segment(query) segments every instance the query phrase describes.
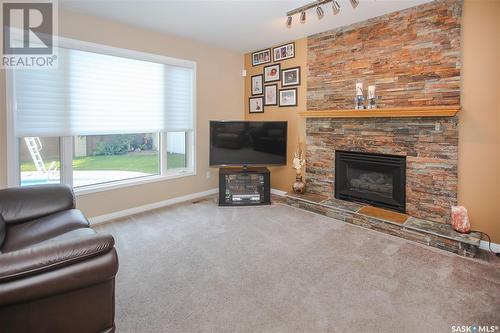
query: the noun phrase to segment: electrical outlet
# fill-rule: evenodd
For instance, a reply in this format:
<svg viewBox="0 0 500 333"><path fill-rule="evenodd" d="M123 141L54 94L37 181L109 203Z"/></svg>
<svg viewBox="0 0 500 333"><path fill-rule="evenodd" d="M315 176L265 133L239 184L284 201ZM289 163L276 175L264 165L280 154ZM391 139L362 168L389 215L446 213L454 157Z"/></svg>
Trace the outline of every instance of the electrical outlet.
<svg viewBox="0 0 500 333"><path fill-rule="evenodd" d="M440 127L440 123L436 121L435 124L435 131L440 131L441 125Z"/></svg>
<svg viewBox="0 0 500 333"><path fill-rule="evenodd" d="M211 171L207 171L206 174L206 179L210 179L211 177Z"/></svg>

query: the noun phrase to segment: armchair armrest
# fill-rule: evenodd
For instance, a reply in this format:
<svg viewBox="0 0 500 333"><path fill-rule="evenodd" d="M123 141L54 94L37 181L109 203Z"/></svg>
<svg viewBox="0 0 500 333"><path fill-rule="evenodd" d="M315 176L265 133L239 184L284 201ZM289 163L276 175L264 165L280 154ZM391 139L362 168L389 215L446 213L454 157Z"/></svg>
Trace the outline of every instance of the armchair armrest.
<svg viewBox="0 0 500 333"><path fill-rule="evenodd" d="M75 200L73 191L68 185L53 184L51 185L42 185L12 188L0 190L0 212L6 224L23 222L41 217L65 210L75 208Z"/></svg>
<svg viewBox="0 0 500 333"><path fill-rule="evenodd" d="M114 246L114 240L112 236L107 234L95 234L93 235L83 236L76 239L69 239L62 241L47 242L42 245L11 252L0 254L0 283L23 278L77 263L106 253L112 250Z"/></svg>
<svg viewBox="0 0 500 333"><path fill-rule="evenodd" d="M104 283L114 283L114 278L118 270L118 260L112 236L103 234L94 234L57 242L50 242L28 249L0 254L0 307L26 302L84 289L88 287Z"/></svg>

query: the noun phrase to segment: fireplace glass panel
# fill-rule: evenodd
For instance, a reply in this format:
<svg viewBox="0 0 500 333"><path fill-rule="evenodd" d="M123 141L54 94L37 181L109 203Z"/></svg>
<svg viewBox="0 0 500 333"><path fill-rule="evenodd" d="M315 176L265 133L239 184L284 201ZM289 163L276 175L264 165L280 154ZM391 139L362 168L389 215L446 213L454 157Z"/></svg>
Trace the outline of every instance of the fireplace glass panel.
<svg viewBox="0 0 500 333"><path fill-rule="evenodd" d="M335 197L344 200L362 202L377 206L391 209L405 213L405 188L406 158L403 156L398 156L368 153L336 151L335 172Z"/></svg>
<svg viewBox="0 0 500 333"><path fill-rule="evenodd" d="M373 193L390 198L393 196L393 174L386 172L378 172L352 166L347 166L347 180L350 190L365 193Z"/></svg>

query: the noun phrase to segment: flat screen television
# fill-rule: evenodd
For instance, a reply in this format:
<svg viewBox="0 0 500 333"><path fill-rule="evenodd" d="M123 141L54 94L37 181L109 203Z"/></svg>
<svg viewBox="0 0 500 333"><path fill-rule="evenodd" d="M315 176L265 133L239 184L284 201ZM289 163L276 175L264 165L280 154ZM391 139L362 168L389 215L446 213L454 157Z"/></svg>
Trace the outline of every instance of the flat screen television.
<svg viewBox="0 0 500 333"><path fill-rule="evenodd" d="M287 121L210 121L210 166L249 166L286 165L287 159Z"/></svg>

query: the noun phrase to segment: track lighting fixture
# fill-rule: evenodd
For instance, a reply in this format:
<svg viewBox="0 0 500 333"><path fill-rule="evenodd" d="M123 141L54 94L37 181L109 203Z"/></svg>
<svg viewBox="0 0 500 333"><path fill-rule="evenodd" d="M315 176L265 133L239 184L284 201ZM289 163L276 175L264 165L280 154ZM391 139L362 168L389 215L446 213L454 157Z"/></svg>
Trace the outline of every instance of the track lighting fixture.
<svg viewBox="0 0 500 333"><path fill-rule="evenodd" d="M324 13L323 9L319 6L316 8L316 12L318 19L322 19L324 15Z"/></svg>
<svg viewBox="0 0 500 333"><path fill-rule="evenodd" d="M340 11L341 7L338 0L316 0L305 5L294 9L286 13L287 17L286 21L286 25L289 29L292 24L292 16L299 13L300 17L299 22L304 24L306 20L306 11L313 8L316 8L316 13L319 19L324 18L324 11L321 6L322 5L327 4L331 2L332 9L334 14L337 15ZM359 0L350 0L351 5L354 9L359 5Z"/></svg>
<svg viewBox="0 0 500 333"><path fill-rule="evenodd" d="M332 3L332 8L335 15L337 15L340 11L340 5L338 1L337 0L333 0Z"/></svg>
<svg viewBox="0 0 500 333"><path fill-rule="evenodd" d="M300 23L303 24L305 23L306 19L306 12L304 11L302 11L300 15Z"/></svg>

